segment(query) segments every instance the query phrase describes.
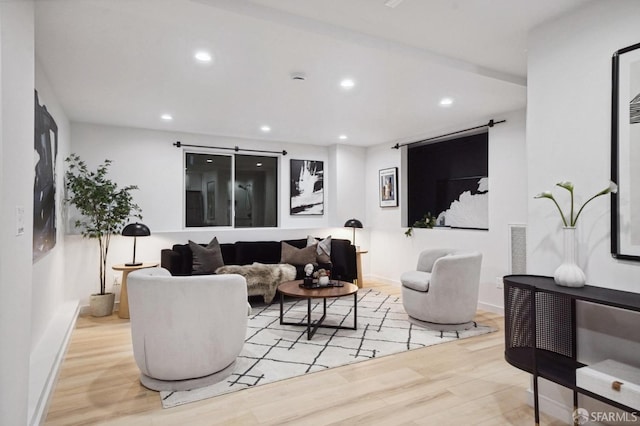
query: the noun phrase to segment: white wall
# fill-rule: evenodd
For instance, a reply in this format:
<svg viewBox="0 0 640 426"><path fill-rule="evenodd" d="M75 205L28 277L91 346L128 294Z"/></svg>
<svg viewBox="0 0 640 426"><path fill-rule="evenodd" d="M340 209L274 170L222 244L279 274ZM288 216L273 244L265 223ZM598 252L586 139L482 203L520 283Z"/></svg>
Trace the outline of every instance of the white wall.
<svg viewBox="0 0 640 426"><path fill-rule="evenodd" d="M345 145L335 145L330 148L330 162L334 165L335 171L335 178L332 182L331 199L331 205L334 207L330 210L329 221L329 225L335 227L341 227L349 219L354 218L364 221L365 215L365 194L362 189L365 187L365 173L366 151L364 148ZM356 243L360 244L356 236ZM363 221L363 226L368 226Z"/></svg>
<svg viewBox="0 0 640 426"><path fill-rule="evenodd" d="M553 204L547 200L532 200L536 193L552 189L556 181L569 180L575 184L577 203L581 204L589 197L607 186L610 176L611 56L617 50L639 42L640 2L633 0L595 1L574 13L535 29L530 35L528 65L527 149L528 167L528 256L530 273L552 275L562 256L561 222ZM608 196L593 201L582 214L578 223L579 261L587 276L588 284L640 293L640 263L617 261L610 256L610 208ZM638 316L633 320L611 310L605 312L582 305L579 310L579 359L592 361L606 357L637 358L640 346L624 339L640 342L637 330ZM570 407L571 399L568 393L546 387L542 390L548 397ZM569 205L560 187L553 190L565 207Z"/></svg>
<svg viewBox="0 0 640 426"><path fill-rule="evenodd" d="M34 63L33 51L34 41L33 2L0 2L0 216L0 425L27 425L28 408L29 362L31 342L31 306L32 278L31 263L32 239L34 115L33 97ZM16 210L18 206L24 209L24 234L16 236Z"/></svg>
<svg viewBox="0 0 640 426"><path fill-rule="evenodd" d="M390 144L368 149L366 180L367 210L367 220L370 236L370 252L364 258L371 276L398 284L401 273L415 268L419 252L429 247L448 247L466 250L477 250L483 253L480 295L480 307L500 311L503 306L502 290L497 288L496 278L508 274L508 223L526 223L526 196L525 111L517 111L494 116L496 120L506 119L506 123L497 125L489 130L489 231L438 229L414 229L412 237L405 237L404 232L407 228L402 226L402 208L380 208L378 198L378 170L390 167L401 167L401 151L390 149ZM399 187L404 187L402 168L400 168ZM460 129L444 129L442 133ZM480 123L469 123L470 128Z"/></svg>
<svg viewBox="0 0 640 426"><path fill-rule="evenodd" d="M135 184L140 188L132 194L142 209L143 221L150 228L152 236L137 240L137 260L160 262L160 250L177 243L184 244L190 239L197 242L208 242L216 235L221 242L305 238L309 234L323 238L330 234L337 238L351 238L351 231L341 227L346 218L341 218L349 212L363 215L364 195L358 188L363 180L364 149L339 146L331 147L248 140L215 136L168 132L81 123L71 123L71 150L87 162L90 168L94 168L105 159L113 160L109 176L121 186ZM280 157L279 172L279 228L239 229L225 228L183 229L184 148L178 149L171 144L179 140L184 144L270 150L277 151L287 150L288 155ZM290 159L324 160L325 182L325 214L321 216L289 216L289 163ZM66 236L66 269L69 298L79 298L81 305L86 305L90 294L98 290L98 262L97 243L93 240L84 240L78 236L72 225L68 225L71 235ZM131 261L133 243L129 238L113 236L108 261L109 265ZM121 275L109 270L107 277L108 287ZM75 219L70 213L69 223ZM338 217L337 222L328 218ZM345 186L339 182L351 182Z"/></svg>
<svg viewBox="0 0 640 426"><path fill-rule="evenodd" d="M58 126L58 154L55 168L56 180L56 195L57 237L56 246L33 265L32 324L32 348L38 343L50 321L60 306L65 301L64 248L65 220L62 214L66 211L63 207L64 189L64 159L68 155L70 147L70 126L66 115L59 104L47 78L38 62L36 60L35 75L35 87L38 92L40 105L45 105Z"/></svg>

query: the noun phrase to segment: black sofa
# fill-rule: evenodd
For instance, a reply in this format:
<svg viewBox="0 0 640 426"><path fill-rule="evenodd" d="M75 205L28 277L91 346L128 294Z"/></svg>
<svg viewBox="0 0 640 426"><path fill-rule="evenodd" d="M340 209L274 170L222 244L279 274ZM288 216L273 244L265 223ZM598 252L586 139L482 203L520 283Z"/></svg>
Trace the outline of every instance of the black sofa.
<svg viewBox="0 0 640 426"><path fill-rule="evenodd" d="M239 241L241 242L220 244L224 265L249 265L255 262L266 264L276 264L281 262L281 242L273 241L255 241L251 242ZM331 269L331 278L351 282L357 278L356 259L356 250L349 240L341 239L331 239L331 264L318 264L318 268ZM170 249L162 249L161 254L161 266L170 271L172 275L188 276L192 274L192 267L193 257L192 252L188 244L176 244ZM282 241L299 248L305 248L308 240L306 239L287 240ZM296 280L304 277L303 265L295 265L297 273Z"/></svg>

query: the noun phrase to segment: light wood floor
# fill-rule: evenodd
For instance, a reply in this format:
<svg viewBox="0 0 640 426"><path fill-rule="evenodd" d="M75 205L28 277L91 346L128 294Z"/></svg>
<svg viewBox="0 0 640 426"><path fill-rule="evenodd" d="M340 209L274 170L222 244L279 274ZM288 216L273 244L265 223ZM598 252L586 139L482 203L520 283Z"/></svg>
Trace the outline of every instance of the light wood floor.
<svg viewBox="0 0 640 426"><path fill-rule="evenodd" d="M132 355L129 322L114 315L104 318L82 317L78 319L46 419L46 425L211 425L218 424L263 425L300 424L427 425L533 425L533 410L525 402L525 392L529 383L529 375L507 364L503 355L503 318L495 313L479 312L476 320L481 323L499 328L498 332L332 369L225 395L170 409L162 409L158 393L146 389L138 383L138 371ZM399 294L399 288L367 282L365 287L375 287L386 293ZM542 415L542 425L558 425L563 424Z"/></svg>

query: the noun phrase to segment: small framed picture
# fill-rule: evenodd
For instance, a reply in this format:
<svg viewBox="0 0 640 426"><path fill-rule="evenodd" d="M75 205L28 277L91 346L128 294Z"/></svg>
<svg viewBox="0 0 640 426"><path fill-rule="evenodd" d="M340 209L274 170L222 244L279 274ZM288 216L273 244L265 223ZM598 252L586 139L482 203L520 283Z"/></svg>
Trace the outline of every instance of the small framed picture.
<svg viewBox="0 0 640 426"><path fill-rule="evenodd" d="M382 169L379 172L379 193L380 207L398 207L398 202L397 167Z"/></svg>

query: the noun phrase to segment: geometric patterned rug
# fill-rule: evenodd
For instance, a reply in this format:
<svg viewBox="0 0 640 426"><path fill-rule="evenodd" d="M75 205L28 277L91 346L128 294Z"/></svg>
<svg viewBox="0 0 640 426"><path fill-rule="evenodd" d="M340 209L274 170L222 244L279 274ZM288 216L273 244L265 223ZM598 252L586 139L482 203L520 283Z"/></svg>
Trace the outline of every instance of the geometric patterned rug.
<svg viewBox="0 0 640 426"><path fill-rule="evenodd" d="M249 320L246 340L233 372L226 380L203 388L177 392L161 391L160 395L163 407L168 408L256 386L348 364L397 353L456 340L456 332L444 332L429 330L410 323L398 296L390 296L371 289L360 289L358 293L357 316L357 330L325 329L319 328L311 340L307 340L306 326L279 325L279 299L270 305L255 306ZM327 299L327 314L324 324L353 326L353 295L340 298ZM285 299L284 309L286 322L306 321L307 303L305 299ZM490 333L497 329L479 324L474 328L459 332L459 339ZM322 312L322 298L312 305L312 319L320 318Z"/></svg>

